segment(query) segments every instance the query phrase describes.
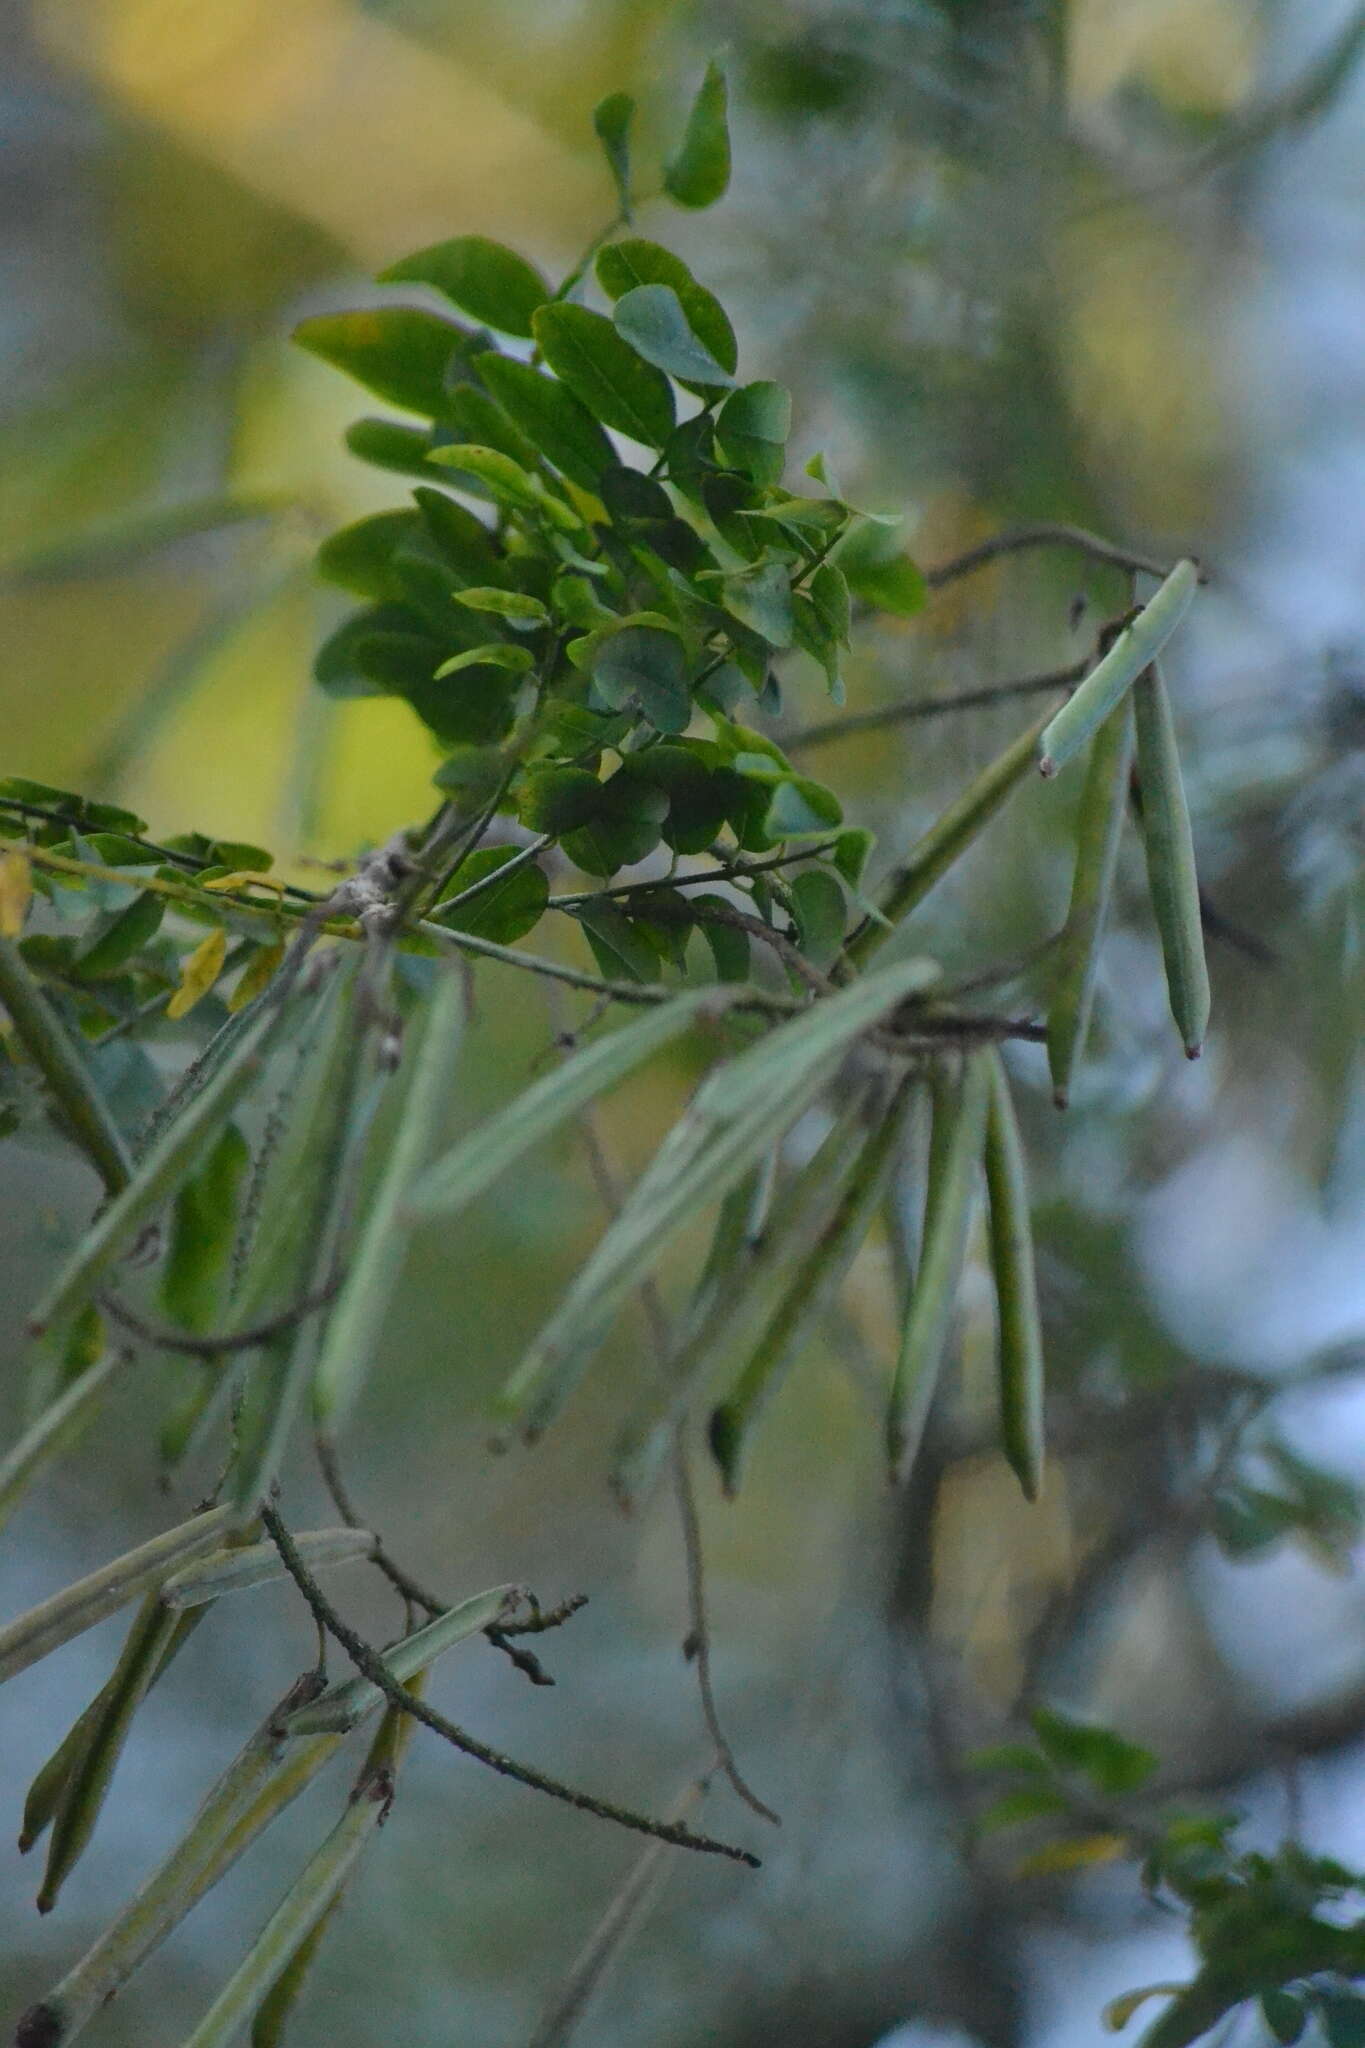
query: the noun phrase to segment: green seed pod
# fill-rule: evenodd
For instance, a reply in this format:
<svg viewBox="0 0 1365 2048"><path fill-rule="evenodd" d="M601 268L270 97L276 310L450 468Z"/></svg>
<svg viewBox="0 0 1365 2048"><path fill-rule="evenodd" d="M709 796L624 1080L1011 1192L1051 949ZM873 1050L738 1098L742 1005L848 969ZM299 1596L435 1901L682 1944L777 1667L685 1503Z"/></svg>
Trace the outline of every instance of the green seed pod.
<svg viewBox="0 0 1365 2048"><path fill-rule="evenodd" d="M1065 1109L1075 1066L1083 1055L1092 1009L1101 947L1115 875L1132 759L1132 724L1125 699L1106 719L1093 740L1079 815L1075 867L1068 916L1061 940L1059 972L1047 1018L1047 1049L1056 1105Z"/></svg>
<svg viewBox="0 0 1365 2048"><path fill-rule="evenodd" d="M1142 825L1151 898L1163 952L1171 1011L1190 1060L1199 1057L1207 1027L1211 1000L1203 940L1202 919L1191 832L1169 700L1159 670L1154 662L1139 682L1134 698L1137 765L1142 795Z"/></svg>
<svg viewBox="0 0 1365 2048"><path fill-rule="evenodd" d="M1050 777L1085 744L1164 645L1190 605L1198 582L1198 570L1190 560L1180 561L1149 602L1122 632L1088 676L1080 683L1066 704L1047 722L1039 740L1038 765L1043 777Z"/></svg>
<svg viewBox="0 0 1365 2048"><path fill-rule="evenodd" d="M714 1409L709 1424L709 1441L728 1496L736 1492L744 1450L761 1411L777 1389L812 1328L832 1304L884 1198L914 1099L912 1087L905 1083L869 1135L845 1180L837 1203L811 1253L799 1265L786 1294L726 1400Z"/></svg>
<svg viewBox="0 0 1365 2048"><path fill-rule="evenodd" d="M183 1619L163 1608L155 1592L147 1596L129 1634L113 1676L99 1697L99 1711L93 1714L87 1735L64 1785L55 1809L47 1863L37 1902L39 1913L48 1913L54 1907L61 1887L91 1838L134 1717Z"/></svg>
<svg viewBox="0 0 1365 2048"><path fill-rule="evenodd" d="M998 1306L998 1358L1002 1446L1027 1499L1036 1501L1041 1485L1044 1450L1044 1367L1025 1158L1004 1064L997 1047L982 1054L989 1071L990 1094L985 1147L991 1252Z"/></svg>
<svg viewBox="0 0 1365 2048"><path fill-rule="evenodd" d="M906 1479L919 1447L935 1391L961 1279L971 1213L974 1178L982 1151L990 1089L988 1065L979 1053L964 1060L962 1084L948 1111L936 1104L936 1119L945 1112L949 1116L947 1146L931 1145L931 1178L926 1194L926 1223L916 1283L907 1310L902 1342L893 1381L887 1425L887 1444L894 1479Z"/></svg>
<svg viewBox="0 0 1365 2048"><path fill-rule="evenodd" d="M896 924L905 919L980 833L1027 774L1047 720L1036 721L983 770L920 839L884 885L877 908L884 922L867 921L855 934L846 949L847 959L860 966L880 947Z"/></svg>

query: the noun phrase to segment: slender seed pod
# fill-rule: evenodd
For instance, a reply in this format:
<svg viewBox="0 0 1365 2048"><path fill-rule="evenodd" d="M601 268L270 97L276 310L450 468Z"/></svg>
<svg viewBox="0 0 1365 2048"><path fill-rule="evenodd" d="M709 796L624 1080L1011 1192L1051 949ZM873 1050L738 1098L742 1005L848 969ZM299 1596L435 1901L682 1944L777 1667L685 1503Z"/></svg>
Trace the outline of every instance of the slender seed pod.
<svg viewBox="0 0 1365 2048"><path fill-rule="evenodd" d="M845 950L848 960L862 966L889 936L892 928L907 917L985 827L1028 772L1047 721L1044 717L1029 727L983 771L922 836L885 884L878 906L881 923L869 920L856 933Z"/></svg>
<svg viewBox="0 0 1365 2048"><path fill-rule="evenodd" d="M1025 1158L1004 1063L997 1046L982 1054L989 1072L990 1094L986 1128L985 1163L989 1205L989 1229L998 1314L998 1360L1002 1447L1028 1501L1038 1499L1044 1459L1044 1367Z"/></svg>
<svg viewBox="0 0 1365 2048"><path fill-rule="evenodd" d="M1066 704L1046 723L1038 744L1038 766L1044 777L1051 777L1084 745L1139 676L1155 658L1188 609L1199 581L1195 563L1184 559L1177 564L1148 603L1118 636L1093 670L1076 689Z"/></svg>
<svg viewBox="0 0 1365 2048"><path fill-rule="evenodd" d="M908 1308L892 1389L887 1425L887 1442L893 1478L904 1481L913 1465L936 1389L961 1278L971 1213L974 1178L981 1157L990 1089L988 1067L978 1053L966 1057L961 1086L951 1110L948 1141L926 1195L926 1226L916 1283Z"/></svg>
<svg viewBox="0 0 1365 2048"><path fill-rule="evenodd" d="M835 1298L883 1200L914 1100L911 1086L904 1083L850 1169L836 1205L809 1257L799 1263L785 1296L727 1398L713 1410L708 1427L709 1442L728 1496L737 1491L742 1459L754 1425L793 1362L809 1332Z"/></svg>
<svg viewBox="0 0 1365 2048"><path fill-rule="evenodd" d="M134 1353L120 1346L106 1351L66 1386L62 1392L44 1408L38 1418L0 1462L0 1529L4 1526L29 1485L45 1466L63 1454L93 1421L110 1380L131 1364Z"/></svg>
<svg viewBox="0 0 1365 2048"><path fill-rule="evenodd" d="M39 1913L51 1912L64 1882L89 1843L135 1715L183 1619L162 1606L155 1592L147 1596L134 1622L110 1683L101 1694L101 1710L93 1717L85 1743L67 1779L55 1809L47 1863L37 1902Z"/></svg>
<svg viewBox="0 0 1365 2048"><path fill-rule="evenodd" d="M1153 662L1135 692L1136 758L1142 796L1142 824L1151 899L1162 946L1171 1011L1190 1060L1199 1057L1207 1027L1211 1002L1193 845L1170 704L1158 667Z"/></svg>
<svg viewBox="0 0 1365 2048"><path fill-rule="evenodd" d="M1068 916L1061 940L1059 973L1047 1018L1047 1048L1056 1106L1066 1108L1073 1072L1084 1051L1093 1004L1102 941L1110 903L1127 800L1133 748L1131 720L1126 699L1106 719L1093 739L1079 815L1075 866Z"/></svg>

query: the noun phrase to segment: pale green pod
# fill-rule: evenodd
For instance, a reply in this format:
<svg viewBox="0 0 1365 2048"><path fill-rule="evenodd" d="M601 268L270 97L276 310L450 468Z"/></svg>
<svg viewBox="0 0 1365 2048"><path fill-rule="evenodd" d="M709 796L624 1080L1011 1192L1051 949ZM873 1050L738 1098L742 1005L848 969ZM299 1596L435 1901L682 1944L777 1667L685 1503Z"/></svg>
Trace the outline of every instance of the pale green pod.
<svg viewBox="0 0 1365 2048"><path fill-rule="evenodd" d="M291 1012L283 1003L245 1032L213 1077L170 1124L164 1128L140 1160L130 1181L84 1233L30 1318L30 1333L37 1335L66 1318L87 1299L101 1277L133 1241L200 1160L210 1135L225 1122L261 1073L267 1056Z"/></svg>
<svg viewBox="0 0 1365 2048"><path fill-rule="evenodd" d="M919 840L883 885L878 905L879 921L866 923L852 938L845 952L856 965L865 962L886 940L892 928L910 914L984 829L1028 773L1047 720L1043 717L1029 727L980 773Z"/></svg>
<svg viewBox="0 0 1365 2048"><path fill-rule="evenodd" d="M101 1691L99 1710L92 1718L86 1739L64 1785L53 1814L52 1832L44 1878L36 1900L40 1914L53 1909L61 1888L91 1838L134 1717L168 1651L176 1631L184 1626L180 1617L162 1608L155 1592L145 1598L108 1685Z"/></svg>
<svg viewBox="0 0 1365 2048"><path fill-rule="evenodd" d="M132 1352L116 1348L106 1352L75 1379L48 1405L0 1463L0 1529L4 1526L33 1479L68 1448L94 1418L104 1393L113 1376L132 1361Z"/></svg>
<svg viewBox="0 0 1365 2048"><path fill-rule="evenodd" d="M989 1207L989 1233L998 1312L998 1363L1002 1447L1028 1501L1036 1501L1041 1487L1044 1456L1044 1357L1038 1304L1026 1163L1004 1063L996 1046L982 1054L989 1071L990 1094L985 1141L985 1162Z"/></svg>
<svg viewBox="0 0 1365 2048"><path fill-rule="evenodd" d="M0 936L0 997L17 1037L41 1074L71 1133L97 1171L108 1195L117 1195L128 1183L134 1170L127 1146L96 1086L78 1041L72 1036L30 970L16 941Z"/></svg>
<svg viewBox="0 0 1365 2048"><path fill-rule="evenodd" d="M975 1177L981 1157L990 1091L988 1065L978 1053L965 1057L961 1086L951 1110L947 1145L940 1150L941 1164L926 1194L926 1225L915 1286L908 1307L892 1388L887 1424L887 1442L893 1478L904 1481L912 1467L934 1397L960 1285L971 1217Z"/></svg>
<svg viewBox="0 0 1365 2048"><path fill-rule="evenodd" d="M1189 608L1198 584L1198 572L1193 561L1180 560L1142 611L1119 633L1105 655L1077 687L1066 704L1046 723L1038 744L1038 767L1045 778L1053 775L1090 739L1145 668L1153 661Z"/></svg>
<svg viewBox="0 0 1365 2048"><path fill-rule="evenodd" d="M317 1927L340 1892L365 1846L385 1817L393 1796L394 1781L414 1725L410 1716L391 1706L385 1715L345 1811L261 1931L244 1960L185 2043L183 2048L228 2048Z"/></svg>
<svg viewBox="0 0 1365 2048"><path fill-rule="evenodd" d="M0 1630L0 1684L94 1625L140 1594L158 1585L179 1565L220 1543L231 1525L231 1509L221 1506L196 1516L118 1558L25 1613Z"/></svg>
<svg viewBox="0 0 1365 2048"><path fill-rule="evenodd" d="M283 1763L277 1763L281 1736L273 1714L254 1734L207 1795L189 1829L87 1953L25 2018L35 2037L68 2047L253 1841L305 1790L341 1744L342 1736L322 1736L290 1746Z"/></svg>
<svg viewBox="0 0 1365 2048"><path fill-rule="evenodd" d="M1198 1058L1206 1032L1211 1005L1194 850L1170 703L1159 669L1154 662L1135 691L1136 757L1142 800L1142 825L1150 892L1163 953L1170 1006L1188 1058Z"/></svg>
<svg viewBox="0 0 1365 2048"><path fill-rule="evenodd" d="M342 1887L334 1895L311 1929L303 1938L261 2003L254 2017L250 2039L251 2048L279 2048L299 2003L314 1961L343 1897Z"/></svg>
<svg viewBox="0 0 1365 2048"><path fill-rule="evenodd" d="M652 1381L615 1441L611 1486L621 1504L631 1511L647 1496L665 1461L677 1426L690 1407L697 1389L735 1353L756 1344L791 1283L791 1277L815 1254L844 1181L865 1145L863 1091L855 1091L808 1163L795 1175L776 1200L748 1254L737 1257L724 1283L716 1286L706 1309L685 1333L662 1373Z"/></svg>
<svg viewBox="0 0 1365 2048"><path fill-rule="evenodd" d="M522 1589L510 1584L491 1588L466 1600L384 1651L383 1661L392 1679L406 1686L444 1652L504 1619L522 1595ZM315 1699L293 1711L283 1722L283 1733L292 1738L309 1735L348 1732L383 1702L383 1692L373 1681L359 1676L330 1687Z"/></svg>
<svg viewBox="0 0 1365 2048"><path fill-rule="evenodd" d="M412 1225L403 1207L415 1179L427 1163L436 1142L465 1023L465 989L459 971L442 972L437 990L423 1009L418 1041L409 1061L404 1099L385 1166L360 1228L344 1285L329 1314L312 1385L313 1414L319 1423L335 1427L348 1415L373 1359L400 1274Z"/></svg>
<svg viewBox="0 0 1365 2048"><path fill-rule="evenodd" d="M1133 749L1132 722L1124 699L1101 725L1092 743L1078 819L1075 867L1067 920L1060 941L1058 974L1047 1017L1047 1048L1055 1102L1060 1109L1067 1105L1073 1072L1084 1051L1093 1004L1102 941L1112 892L1127 801Z"/></svg>
<svg viewBox="0 0 1365 2048"><path fill-rule="evenodd" d="M624 1300L648 1273L667 1242L698 1208L723 1196L772 1145L828 1083L855 1041L909 994L931 986L938 973L936 963L911 958L874 972L774 1029L744 1053L713 1070L638 1181L619 1214L506 1385L501 1404L529 1440L539 1435L561 1408Z"/></svg>
<svg viewBox="0 0 1365 2048"><path fill-rule="evenodd" d="M700 1014L718 1015L733 998L724 990L709 989L681 993L632 1023L599 1038L574 1054L562 1067L541 1077L497 1114L463 1138L423 1174L409 1192L403 1207L414 1218L454 1215L478 1198L500 1174L690 1026Z"/></svg>
<svg viewBox="0 0 1365 2048"><path fill-rule="evenodd" d="M794 1361L812 1328L831 1306L883 1200L913 1104L913 1090L905 1084L871 1132L837 1194L837 1200L809 1254L798 1263L785 1296L727 1398L712 1411L707 1437L728 1496L737 1491L742 1461L755 1424Z"/></svg>
<svg viewBox="0 0 1365 2048"><path fill-rule="evenodd" d="M161 1587L159 1596L162 1606L175 1610L194 1608L229 1594L244 1591L289 1576L273 1541L232 1546L213 1553L172 1575ZM312 1570L343 1563L363 1561L373 1557L377 1540L371 1532L351 1526L296 1533L294 1540L304 1562Z"/></svg>

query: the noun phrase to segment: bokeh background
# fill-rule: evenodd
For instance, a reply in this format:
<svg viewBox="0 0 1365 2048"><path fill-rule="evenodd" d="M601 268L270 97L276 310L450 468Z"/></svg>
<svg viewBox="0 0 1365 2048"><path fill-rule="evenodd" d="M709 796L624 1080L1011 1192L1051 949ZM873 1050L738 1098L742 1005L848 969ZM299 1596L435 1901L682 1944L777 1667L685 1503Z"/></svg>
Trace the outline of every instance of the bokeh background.
<svg viewBox="0 0 1365 2048"><path fill-rule="evenodd" d="M1214 945L1215 1033L1197 1069L1178 1059L1131 846L1105 967L1097 1059L1063 1127L1034 1048L1016 1060L1037 1194L1058 1450L1043 1503L1025 1509L988 1439L988 1285L974 1277L963 1306L961 1376L907 1497L886 1494L873 1412L893 1335L890 1246L861 1258L839 1315L770 1419L740 1502L702 1495L721 1707L751 1777L786 1818L758 1876L673 1857L640 1931L577 2023L582 2044L1084 2044L1108 1996L1188 1969L1180 1925L1145 1903L1129 1867L1019 1878L1013 1848L965 1842L961 1755L1039 1697L1107 1718L1161 1751L1165 1788L1236 1805L1266 1842L1285 1831L1365 1862L1365 1606L1343 1499L1326 1541L1265 1543L1233 1561L1212 1539L1221 1482L1274 1436L1351 1485L1365 1481L1365 1138L1360 931L1365 728L1365 10L1326 0L159 0L5 0L0 7L0 728L4 770L130 802L163 834L195 827L272 846L302 876L427 812L434 756L399 704L326 702L309 683L310 653L338 611L309 568L322 533L399 495L340 446L357 394L287 341L302 312L368 302L375 268L445 233L485 231L562 271L613 210L589 116L608 90L640 96L646 161L668 144L708 53L725 52L733 86L736 184L714 216L642 220L683 252L736 316L745 371L793 386L800 458L823 448L855 497L905 511L908 545L927 564L1017 520L1074 519L1164 556L1195 548L1217 572L1173 663L1201 863L1227 933ZM605 1447L642 1339L625 1326L562 1430L532 1456L487 1452L486 1401L601 1221L581 1152L567 1144L414 1255L381 1378L347 1447L352 1486L398 1552L454 1596L506 1578L592 1603L546 1650L558 1689L532 1691L492 1653L453 1659L435 1697L473 1729L584 1783L660 1808L704 1762L673 1504L624 1522L605 1493ZM418 1738L401 1800L321 1958L299 2042L526 2042L636 1851L632 1842L500 1783ZM90 1941L311 1646L295 1602L267 1593L199 1638L143 1712L96 1842L47 1923L16 1856L0 1857L0 2006L17 2012ZM1074 658L1116 585L1070 556L1032 556L955 587L913 624L877 628L850 669L851 710L946 695ZM168 1376L148 1363L104 1426L6 1532L0 1602L14 1612L166 1520L153 1439ZM336 1807L328 1780L199 1911L90 2036L114 2047L183 2035ZM1025 955L1065 911L1066 828L1027 791L921 913L923 946L958 968ZM1009 708L897 725L822 748L818 766L890 856L1019 725ZM83 1639L0 1693L0 1836L13 1834L29 1776L103 1677L119 1625ZM21 1308L89 1204L81 1172L27 1143L0 1152L0 1291ZM561 1023L507 970L485 969L458 1117L473 1117L523 1083ZM604 1121L623 1168L641 1161L691 1079L683 1059L637 1081ZM705 1821L750 1840L761 1825L717 1790ZM348 1583L355 1614L381 1634L395 1617ZM821 712L800 678L783 715L790 729Z"/></svg>

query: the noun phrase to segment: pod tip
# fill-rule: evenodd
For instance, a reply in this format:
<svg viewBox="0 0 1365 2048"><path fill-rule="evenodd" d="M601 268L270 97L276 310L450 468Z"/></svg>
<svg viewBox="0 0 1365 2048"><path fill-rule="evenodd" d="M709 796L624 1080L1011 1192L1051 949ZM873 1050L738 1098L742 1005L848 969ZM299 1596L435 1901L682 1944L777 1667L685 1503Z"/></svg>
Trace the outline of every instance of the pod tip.
<svg viewBox="0 0 1365 2048"><path fill-rule="evenodd" d="M1195 1042L1188 1042L1185 1046L1185 1053L1188 1060L1195 1061L1201 1057L1203 1048L1203 1040Z"/></svg>
<svg viewBox="0 0 1365 2048"><path fill-rule="evenodd" d="M1053 1104L1060 1111L1066 1110L1069 1105L1069 1091L1066 1087L1058 1086L1053 1090Z"/></svg>
<svg viewBox="0 0 1365 2048"><path fill-rule="evenodd" d="M1053 779L1058 771L1058 763L1050 756L1045 754L1039 757L1038 765L1040 775L1047 780Z"/></svg>

